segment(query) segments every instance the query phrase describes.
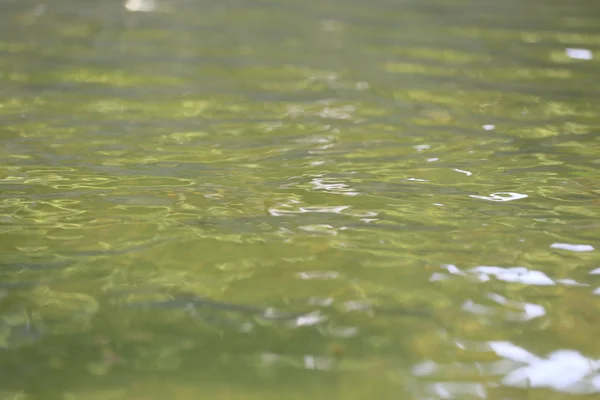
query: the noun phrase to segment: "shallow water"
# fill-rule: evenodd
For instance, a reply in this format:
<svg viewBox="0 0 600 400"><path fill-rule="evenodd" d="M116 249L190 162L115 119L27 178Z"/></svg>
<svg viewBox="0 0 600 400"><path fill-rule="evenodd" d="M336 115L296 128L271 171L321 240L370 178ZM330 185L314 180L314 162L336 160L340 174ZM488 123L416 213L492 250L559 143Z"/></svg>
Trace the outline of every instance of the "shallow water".
<svg viewBox="0 0 600 400"><path fill-rule="evenodd" d="M23 0L0 4L0 145L0 397L8 399L330 399L551 399L594 398L600 393L599 252L600 216L598 82L600 10L592 0L471 1L463 0L193 1L189 0L108 2L59 0L45 3Z"/></svg>

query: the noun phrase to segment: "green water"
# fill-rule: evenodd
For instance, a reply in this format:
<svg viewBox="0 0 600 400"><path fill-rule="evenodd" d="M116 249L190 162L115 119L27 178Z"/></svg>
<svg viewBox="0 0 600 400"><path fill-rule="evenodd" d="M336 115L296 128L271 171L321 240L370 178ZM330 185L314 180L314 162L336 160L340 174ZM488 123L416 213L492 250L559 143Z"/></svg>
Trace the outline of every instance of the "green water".
<svg viewBox="0 0 600 400"><path fill-rule="evenodd" d="M596 398L600 392L600 302L600 182L599 100L600 10L594 0L494 0L159 1L52 1L12 0L0 3L0 399L233 399L493 399L502 400Z"/></svg>

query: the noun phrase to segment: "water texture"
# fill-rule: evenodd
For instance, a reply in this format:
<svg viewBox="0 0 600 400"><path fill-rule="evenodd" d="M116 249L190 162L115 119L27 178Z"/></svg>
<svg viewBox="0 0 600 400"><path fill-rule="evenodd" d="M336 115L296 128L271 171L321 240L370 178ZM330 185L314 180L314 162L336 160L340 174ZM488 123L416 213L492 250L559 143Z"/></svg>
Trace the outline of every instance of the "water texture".
<svg viewBox="0 0 600 400"><path fill-rule="evenodd" d="M235 399L470 399L515 400L595 398L600 394L600 255L599 111L600 8L593 0L370 0L282 1L201 0L55 1L12 0L0 5L0 399Z"/></svg>

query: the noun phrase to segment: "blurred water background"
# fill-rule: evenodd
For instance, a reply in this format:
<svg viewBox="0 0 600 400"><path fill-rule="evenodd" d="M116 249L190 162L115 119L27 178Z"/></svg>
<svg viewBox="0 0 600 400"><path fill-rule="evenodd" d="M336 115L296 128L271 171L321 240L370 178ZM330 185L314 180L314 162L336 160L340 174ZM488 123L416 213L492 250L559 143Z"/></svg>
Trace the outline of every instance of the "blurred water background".
<svg viewBox="0 0 600 400"><path fill-rule="evenodd" d="M0 7L0 399L347 399L470 399L515 400L597 398L600 388L600 259L599 108L600 6L593 0L314 0L135 0L121 1L63 0L3 0Z"/></svg>

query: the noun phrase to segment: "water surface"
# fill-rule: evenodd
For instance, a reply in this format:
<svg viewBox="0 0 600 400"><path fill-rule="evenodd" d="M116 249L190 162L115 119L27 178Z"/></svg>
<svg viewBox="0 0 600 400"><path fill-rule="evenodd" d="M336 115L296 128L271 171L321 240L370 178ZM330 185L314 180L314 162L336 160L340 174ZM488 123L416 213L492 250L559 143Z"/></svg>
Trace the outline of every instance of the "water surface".
<svg viewBox="0 0 600 400"><path fill-rule="evenodd" d="M599 302L600 288L599 115L600 10L592 0L473 1L463 0L193 1L189 0L108 2L60 0L45 3L23 0L0 4L0 250L0 397L8 399L370 399L549 399L594 398L600 391Z"/></svg>

